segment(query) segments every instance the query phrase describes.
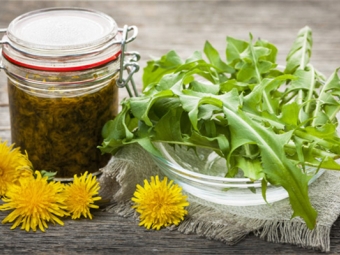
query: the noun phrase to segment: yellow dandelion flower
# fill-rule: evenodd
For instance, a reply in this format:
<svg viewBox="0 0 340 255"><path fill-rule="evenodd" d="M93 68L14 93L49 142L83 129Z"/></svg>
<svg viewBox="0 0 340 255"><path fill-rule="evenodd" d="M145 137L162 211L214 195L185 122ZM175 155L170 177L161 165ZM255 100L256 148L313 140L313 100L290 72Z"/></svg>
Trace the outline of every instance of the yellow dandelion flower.
<svg viewBox="0 0 340 255"><path fill-rule="evenodd" d="M166 176L161 182L158 176L154 177L152 175L150 183L146 180L144 180L144 187L138 185L133 197L132 201L136 204L133 206L140 215L140 226L145 226L148 230L150 228L159 230L162 226L177 225L183 220L188 211L183 208L189 205L186 199L187 197L181 194L182 188L176 184L173 184L172 179L169 183Z"/></svg>
<svg viewBox="0 0 340 255"><path fill-rule="evenodd" d="M87 173L86 171L81 177L74 176L73 182L67 185L66 186L64 192L65 200L65 204L67 207L68 212L72 215L72 219L76 219L81 217L82 214L85 218L89 217L91 220L92 218L90 211L91 208L99 208L99 206L95 204L94 205L95 201L101 200L101 197L98 196L98 192L100 188L99 183L96 178L97 177Z"/></svg>
<svg viewBox="0 0 340 255"><path fill-rule="evenodd" d="M18 178L18 179L23 178L33 178L33 171L31 167L27 166L23 166L17 169L18 171L19 169Z"/></svg>
<svg viewBox="0 0 340 255"><path fill-rule="evenodd" d="M0 210L13 210L1 223L14 222L11 228L12 230L21 224L21 229L28 231L32 230L36 232L37 226L43 233L47 227L48 228L47 222L57 223L63 226L63 222L58 218L67 215L66 208L63 203L63 199L62 192L65 186L59 182L48 182L47 177L43 177L39 171L35 171L36 178L20 178L17 184L10 185L6 194L6 197L3 198L4 204L0 206Z"/></svg>
<svg viewBox="0 0 340 255"><path fill-rule="evenodd" d="M13 148L14 144L8 146L6 141L2 143L0 140L0 197L5 195L9 185L13 184L21 175L21 170L25 169L25 172L30 171L32 172L32 164L29 160L27 154L23 154L20 152L20 148Z"/></svg>

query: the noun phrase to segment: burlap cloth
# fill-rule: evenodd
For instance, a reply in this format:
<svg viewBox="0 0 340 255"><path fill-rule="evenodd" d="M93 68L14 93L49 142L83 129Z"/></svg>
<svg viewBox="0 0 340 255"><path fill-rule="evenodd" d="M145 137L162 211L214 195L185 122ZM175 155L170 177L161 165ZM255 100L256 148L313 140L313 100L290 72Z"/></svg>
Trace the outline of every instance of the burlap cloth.
<svg viewBox="0 0 340 255"><path fill-rule="evenodd" d="M202 200L188 194L190 204L187 209L188 214L183 222L178 227L171 227L185 234L194 233L210 239L219 240L231 245L246 237L249 233L253 233L260 238L271 242L288 243L311 249L319 250L325 252L330 251L330 230L340 213L340 172L334 171L327 171L309 187L310 200L318 213L317 225L314 230L309 230L303 221L299 218L291 219L292 211L287 198L269 205L235 207L220 205ZM100 194L103 198L110 199L113 204L106 209L125 217L139 217L131 207L131 199L138 183L143 185L144 178L150 180L150 176L157 174L163 176L147 152L137 145L129 145L121 149L111 160L105 168L101 169L103 173L100 178L101 189Z"/></svg>

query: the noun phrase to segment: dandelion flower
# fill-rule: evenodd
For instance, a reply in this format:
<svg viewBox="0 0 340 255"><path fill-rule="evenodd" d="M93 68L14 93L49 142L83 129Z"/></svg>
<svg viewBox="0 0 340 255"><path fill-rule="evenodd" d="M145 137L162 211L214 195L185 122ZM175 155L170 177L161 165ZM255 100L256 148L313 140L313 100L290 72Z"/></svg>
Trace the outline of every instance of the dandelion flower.
<svg viewBox="0 0 340 255"><path fill-rule="evenodd" d="M96 177L91 174L88 175L88 172L86 172L80 177L74 176L73 182L65 187L64 193L65 199L65 204L67 207L67 209L71 215L72 219L76 219L81 217L82 214L85 218L89 217L91 220L92 218L90 211L91 208L99 208L99 206L94 204L94 203L102 198L98 196L98 192L100 188L99 183L96 178Z"/></svg>
<svg viewBox="0 0 340 255"><path fill-rule="evenodd" d="M185 196L181 193L182 189L177 184L173 184L172 179L169 184L166 176L161 182L158 176L154 177L152 175L150 183L146 180L144 180L144 187L138 185L133 197L132 201L136 204L133 206L140 215L140 226L145 226L148 230L150 228L159 230L162 226L177 225L183 220L187 212L184 208L189 205Z"/></svg>
<svg viewBox="0 0 340 255"><path fill-rule="evenodd" d="M32 167L28 166L23 166L19 168L18 167L19 172L18 175L18 179L23 178L29 178L33 177L33 172Z"/></svg>
<svg viewBox="0 0 340 255"><path fill-rule="evenodd" d="M39 171L35 171L36 178L32 177L22 178L18 179L18 184L9 185L6 197L3 198L4 204L0 206L0 210L13 210L1 223L14 222L11 228L12 230L21 224L21 229L28 231L32 230L36 232L37 226L43 233L47 227L48 228L47 222L57 223L63 226L63 222L58 218L67 215L63 201L62 190L63 192L64 185L59 182L48 182L46 177L42 177Z"/></svg>
<svg viewBox="0 0 340 255"><path fill-rule="evenodd" d="M29 160L27 154L22 154L19 148L13 148L14 144L8 146L6 141L2 143L0 140L0 196L4 196L9 186L18 180L21 175L23 169L26 175L28 173L32 174L32 164Z"/></svg>

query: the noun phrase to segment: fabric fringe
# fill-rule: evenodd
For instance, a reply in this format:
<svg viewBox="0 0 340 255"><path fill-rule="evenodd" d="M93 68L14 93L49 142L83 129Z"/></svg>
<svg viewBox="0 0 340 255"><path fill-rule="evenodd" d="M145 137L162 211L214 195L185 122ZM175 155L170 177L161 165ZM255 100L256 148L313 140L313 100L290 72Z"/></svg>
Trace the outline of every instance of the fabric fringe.
<svg viewBox="0 0 340 255"><path fill-rule="evenodd" d="M238 227L237 220L229 218L228 221L223 220L223 217L213 209L206 207L196 203L191 203L187 209L188 211L188 215L180 225L172 227L185 234L189 234L193 233L211 240L218 240L223 242L229 245L234 245L240 241L250 233L247 229ZM214 220L219 216L220 220Z"/></svg>
<svg viewBox="0 0 340 255"><path fill-rule="evenodd" d="M211 240L217 240L230 245L235 245L246 237L251 233L266 241L276 243L286 243L296 245L303 248L314 250L318 250L322 252L330 252L330 228L325 226L318 225L314 230L309 230L306 225L300 222L288 221L276 221L266 220L248 219L248 224L255 228L251 231L247 228L240 226L240 220L239 216L234 216L234 220L229 218L228 221L213 221L211 219L216 217L216 212L210 208L198 204L192 203L188 208L188 216L177 226L169 226L169 230L176 230L184 234L196 234ZM132 203L129 201L118 203L106 208L106 211L115 213L122 217L130 217L137 219L138 215L132 207Z"/></svg>
<svg viewBox="0 0 340 255"><path fill-rule="evenodd" d="M323 252L330 252L330 233L331 229L326 226L318 225L312 230L308 229L304 223L298 222L292 220L290 221L265 221L261 229L252 232L257 236L264 240L271 242L278 243L287 243L296 245L300 247L315 250L319 250Z"/></svg>
<svg viewBox="0 0 340 255"><path fill-rule="evenodd" d="M103 199L109 200L112 204L106 208L107 211L114 212L123 217L128 217L132 215L134 211L131 207L132 206L131 199L138 183L142 185L145 179L149 179L151 175L158 175L162 176L162 174L155 165L152 160L149 159L149 156L146 151L137 145L131 145L122 148L110 161L107 166L101 169L102 174L99 179L100 186L101 188L99 194ZM141 159L147 159L143 162L141 170Z"/></svg>
<svg viewBox="0 0 340 255"><path fill-rule="evenodd" d="M332 225L339 215L340 210L339 191L338 186L340 173L329 173L318 180L323 191L330 195L325 197L321 194L319 188L311 189L311 195L314 199L314 205L319 211L319 221L314 230L309 230L304 222L299 218L290 219L291 209L288 201L280 201L269 207L264 206L232 208L211 203L197 198L187 193L190 204L187 208L188 214L178 226L169 226L169 230L177 230L185 234L191 233L211 239L221 241L229 245L234 245L251 233L266 241L278 243L287 243L310 249L326 252L330 251L330 233ZM118 214L123 217L132 217L137 219L138 215L132 207L132 197L137 184L143 185L144 180L156 175L163 176L146 151L137 145L130 145L124 147L114 156L106 167L101 169L102 174L99 180L101 188L99 195L111 201L111 205L106 207L106 211Z"/></svg>

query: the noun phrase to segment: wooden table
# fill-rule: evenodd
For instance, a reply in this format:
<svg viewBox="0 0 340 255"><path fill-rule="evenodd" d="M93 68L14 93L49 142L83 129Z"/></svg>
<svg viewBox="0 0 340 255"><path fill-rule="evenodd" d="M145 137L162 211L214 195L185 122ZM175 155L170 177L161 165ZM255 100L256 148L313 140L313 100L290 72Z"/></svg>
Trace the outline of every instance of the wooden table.
<svg viewBox="0 0 340 255"><path fill-rule="evenodd" d="M311 1L303 0L281 0L179 1L36 1L0 0L0 28L6 28L11 20L21 14L31 10L59 6L71 6L96 9L112 16L121 27L126 24L135 25L139 28L138 38L128 48L139 52L142 57L140 64L142 68L152 56L159 57L174 48L183 58L189 57L194 50L202 50L204 42L208 40L224 55L226 35L238 38L248 40L250 31L255 38L260 37L274 43L279 49L278 62L284 64L285 58L299 29L306 25L312 28L314 41L312 61L315 67L328 76L340 65L340 2L336 0ZM160 231L148 231L138 225L136 221L105 212L96 211L92 221L85 219L76 221L66 220L64 227L51 225L45 233L27 233L19 229L9 230L10 225L0 225L0 254L54 254L72 254L76 253L89 254L110 254L114 253L141 254L227 254L231 253L244 254L308 254L316 252L287 244L278 244L265 242L252 235L234 246L229 246L217 241L213 241L194 235L187 235L164 229ZM10 140L10 125L5 72L0 72L0 139ZM340 218L333 225L331 233L331 253L340 253ZM137 85L141 88L142 69L135 77ZM126 97L126 92L122 89L120 97ZM5 213L0 213L1 220L5 217Z"/></svg>

